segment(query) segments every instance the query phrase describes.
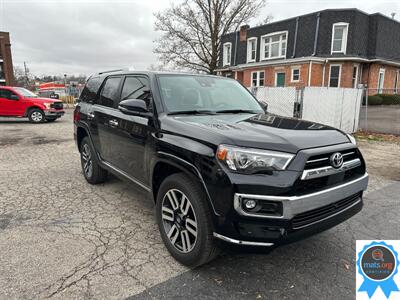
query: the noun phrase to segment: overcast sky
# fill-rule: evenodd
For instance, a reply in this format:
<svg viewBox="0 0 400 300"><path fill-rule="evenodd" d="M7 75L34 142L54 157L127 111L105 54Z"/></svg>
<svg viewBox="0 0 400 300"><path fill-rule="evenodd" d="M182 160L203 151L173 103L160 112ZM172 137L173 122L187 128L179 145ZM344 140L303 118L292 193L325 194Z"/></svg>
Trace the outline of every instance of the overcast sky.
<svg viewBox="0 0 400 300"><path fill-rule="evenodd" d="M38 75L49 74L53 75L70 74L90 74L96 71L125 67L133 67L137 69L146 69L152 64L157 64L157 58L152 52L154 39L160 34L154 31L154 20L153 13L168 7L171 1L167 0L86 0L82 1L74 0L0 0L0 31L9 31L11 35L12 53L15 66L22 66L25 60L33 74ZM269 0L266 6L257 18L249 24L254 24L263 19L268 15L272 15L275 21L298 15L328 8L357 8L369 13L380 12L389 16L391 12L397 13L397 19L400 20L400 1L372 0Z"/></svg>

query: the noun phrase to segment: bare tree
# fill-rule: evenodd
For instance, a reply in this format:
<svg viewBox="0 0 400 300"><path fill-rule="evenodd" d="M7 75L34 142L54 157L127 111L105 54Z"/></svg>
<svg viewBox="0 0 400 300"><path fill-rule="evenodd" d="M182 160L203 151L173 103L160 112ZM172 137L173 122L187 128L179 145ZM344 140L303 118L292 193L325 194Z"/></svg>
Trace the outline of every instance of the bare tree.
<svg viewBox="0 0 400 300"><path fill-rule="evenodd" d="M267 17L265 17L262 21L257 24L257 26L259 26L271 23L272 21L273 23L274 17L271 15L267 15Z"/></svg>
<svg viewBox="0 0 400 300"><path fill-rule="evenodd" d="M265 4L265 0L185 0L178 5L171 4L171 7L162 12L155 14L156 20L155 25L155 29L163 32L162 36L156 41L154 52L159 55L160 60L166 65L172 65L177 68L190 69L200 72L215 73L218 63L218 59L221 49L221 36L230 32L237 31L240 25L245 23L255 16Z"/></svg>

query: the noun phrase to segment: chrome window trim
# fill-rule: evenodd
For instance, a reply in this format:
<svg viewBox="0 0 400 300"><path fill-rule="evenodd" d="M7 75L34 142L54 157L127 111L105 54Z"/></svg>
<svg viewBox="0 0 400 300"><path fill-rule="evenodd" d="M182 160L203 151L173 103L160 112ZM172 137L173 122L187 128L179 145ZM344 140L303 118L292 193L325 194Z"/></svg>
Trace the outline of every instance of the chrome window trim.
<svg viewBox="0 0 400 300"><path fill-rule="evenodd" d="M306 180L327 176L339 173L350 169L355 168L361 165L361 160L358 158L351 160L343 163L342 167L338 168L334 168L331 166L324 167L306 170L303 171L301 178L301 180Z"/></svg>

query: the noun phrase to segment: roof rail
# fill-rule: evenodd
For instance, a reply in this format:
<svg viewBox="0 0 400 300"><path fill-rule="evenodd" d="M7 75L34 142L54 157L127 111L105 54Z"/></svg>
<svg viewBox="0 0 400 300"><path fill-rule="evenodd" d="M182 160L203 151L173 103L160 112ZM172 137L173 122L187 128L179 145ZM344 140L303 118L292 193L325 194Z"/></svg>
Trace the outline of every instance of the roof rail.
<svg viewBox="0 0 400 300"><path fill-rule="evenodd" d="M110 73L120 71L124 71L127 69L116 69L112 70L104 71L98 73L98 75L105 74L106 73Z"/></svg>

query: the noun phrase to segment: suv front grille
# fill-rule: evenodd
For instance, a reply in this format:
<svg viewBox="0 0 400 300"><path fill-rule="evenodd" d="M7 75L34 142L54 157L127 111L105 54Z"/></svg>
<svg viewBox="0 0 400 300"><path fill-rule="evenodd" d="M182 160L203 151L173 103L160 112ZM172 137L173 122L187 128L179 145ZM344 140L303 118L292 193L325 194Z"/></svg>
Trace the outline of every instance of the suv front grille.
<svg viewBox="0 0 400 300"><path fill-rule="evenodd" d="M332 154L337 152L330 152L332 153L328 153L312 156L308 159L305 166L305 170L320 168L330 166L330 158ZM353 160L359 158L358 154L357 149L348 149L350 150L340 151L336 151L342 154L343 158L343 162L345 162Z"/></svg>
<svg viewBox="0 0 400 300"><path fill-rule="evenodd" d="M55 109L63 109L63 103L61 102L55 102L51 104L50 107L54 108Z"/></svg>
<svg viewBox="0 0 400 300"><path fill-rule="evenodd" d="M354 205L360 201L361 193L356 194L325 206L315 209L296 215L292 220L292 229L299 229L313 224L336 214Z"/></svg>

